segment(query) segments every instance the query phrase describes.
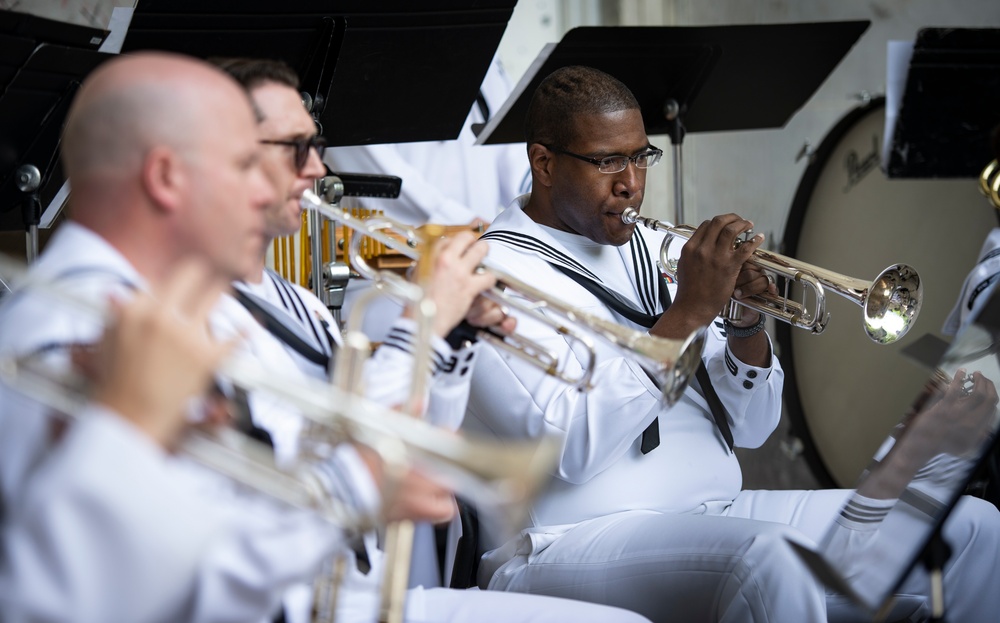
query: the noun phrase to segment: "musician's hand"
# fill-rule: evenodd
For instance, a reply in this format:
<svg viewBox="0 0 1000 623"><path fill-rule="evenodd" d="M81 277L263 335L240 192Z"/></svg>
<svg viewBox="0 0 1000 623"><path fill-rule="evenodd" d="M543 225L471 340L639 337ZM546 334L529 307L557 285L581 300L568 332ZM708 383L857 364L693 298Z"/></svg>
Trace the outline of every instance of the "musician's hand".
<svg viewBox="0 0 1000 623"><path fill-rule="evenodd" d="M457 510L452 493L413 469L402 468L394 469L386 466L379 455L373 449L356 444L357 451L368 467L374 480L383 493L383 518L390 522L402 520L425 521L439 523L450 520Z"/></svg>
<svg viewBox="0 0 1000 623"><path fill-rule="evenodd" d="M516 327L516 318L509 316L507 310L499 304L482 296L478 296L473 302L465 319L474 327L486 328L503 335L509 335L513 333Z"/></svg>
<svg viewBox="0 0 1000 623"><path fill-rule="evenodd" d="M190 262L182 265L170 276L156 296L140 292L127 303L112 302L115 320L107 329L97 348L94 372L96 379L95 400L112 409L165 447L171 447L185 426L184 408L189 399L204 392L209 385L213 371L233 347L233 343L218 343L207 334L207 318L225 285L209 279L209 273L203 265Z"/></svg>
<svg viewBox="0 0 1000 623"><path fill-rule="evenodd" d="M427 288L428 293L437 308L432 329L438 336L445 337L468 313L473 302L481 292L490 288L495 284L495 277L487 272L476 271L488 252L487 242L478 242L476 236L470 232L461 232L453 236L441 240L438 245L431 281ZM413 314L408 310L408 316Z"/></svg>
<svg viewBox="0 0 1000 623"><path fill-rule="evenodd" d="M678 289L672 305L653 329L653 334L676 338L685 336L695 329L707 325L718 316L727 302L732 297L737 286L737 280L751 256L764 240L763 234L759 234L737 247L736 242L741 235L754 227L751 222L735 214L724 214L702 223L683 247L678 263L677 275ZM756 287L751 279L744 285L748 288Z"/></svg>
<svg viewBox="0 0 1000 623"><path fill-rule="evenodd" d="M979 372L975 372L966 380L965 370L958 370L953 380L933 397L925 402L925 406L912 417L898 443L910 458L924 462L939 453L960 457L978 449L992 429L999 399L995 384Z"/></svg>
<svg viewBox="0 0 1000 623"><path fill-rule="evenodd" d="M739 300L748 299L766 292L773 295L777 295L777 287L763 270L756 265L748 262L744 264L737 278L733 298ZM741 306L740 316L738 320L731 321L734 326L741 327L753 326L758 322L760 313L745 306Z"/></svg>
<svg viewBox="0 0 1000 623"><path fill-rule="evenodd" d="M448 521L455 515L457 509L453 494L448 490L438 485L417 471L411 469L406 471L397 487L390 487L388 498L383 509L384 518L390 522L405 519L435 523L442 523Z"/></svg>

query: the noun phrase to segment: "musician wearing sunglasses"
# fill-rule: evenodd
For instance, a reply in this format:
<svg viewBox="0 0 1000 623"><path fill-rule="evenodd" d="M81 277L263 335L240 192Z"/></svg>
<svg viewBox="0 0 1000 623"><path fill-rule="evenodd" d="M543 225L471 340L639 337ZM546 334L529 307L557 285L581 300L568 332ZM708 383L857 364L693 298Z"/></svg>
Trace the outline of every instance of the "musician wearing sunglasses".
<svg viewBox="0 0 1000 623"><path fill-rule="evenodd" d="M676 281L668 284L658 263L662 234L623 222L625 208L642 209L647 171L663 153L649 142L638 101L624 84L604 72L585 67L565 67L548 76L534 92L525 123L533 190L496 218L483 238L491 242L489 261L580 310L662 337L681 339L708 326L702 368L676 405L664 406L657 384L632 358L598 344L593 388L584 393L551 380L534 368L485 346L478 357L464 429L514 439L554 433L566 438L555 481L538 500L523 533L482 557L478 581L482 588L559 596L630 608L655 621L826 621L842 614L837 603L828 609L824 587L799 560L786 540L810 544L820 539L849 495L844 491L743 491L741 469L733 448L761 446L780 419L783 374L759 313L746 309L739 321L718 318L727 301L775 290L763 273L747 262L764 240L759 234L739 244L754 224L734 213L705 220L688 241L674 240L672 257L679 257ZM973 577L992 568L997 538L991 531L977 534L975 514L959 514L949 527L955 552L948 582L963 603L955 620L978 620L998 607L995 597L972 596ZM527 317L518 317L518 333L574 364L580 361L563 335ZM927 595L927 576L917 571L902 591Z"/></svg>
<svg viewBox="0 0 1000 623"><path fill-rule="evenodd" d="M42 401L6 391L0 403L0 473L3 479L5 545L0 573L0 619L7 621L105 622L257 620L270 615L289 579L308 577L320 562L343 545L343 533L316 517L235 485L218 474L173 453L174 441L200 410L177 412L190 372L204 371L212 362L184 361L185 349L176 357L187 369L159 375L160 391L137 401L98 394L105 407L87 409L78 420L65 423ZM148 296L184 322L192 342L209 333L206 319L214 297L201 296L221 289L254 266L263 243L263 208L277 198L261 167L255 116L245 93L222 72L194 59L159 52L113 57L90 74L74 98L65 125L60 153L74 194L68 220L61 224L30 271L31 277L94 304ZM37 356L64 372L71 364L72 346L96 343L104 331L101 319L29 284L6 298L0 310L0 352L5 356ZM207 274L181 288L170 276L191 260L201 263ZM145 387L144 369L126 365L125 389ZM133 340L146 331L152 348L160 341L154 327L138 328L131 322ZM284 554L305 540L313 548L294 559Z"/></svg>
<svg viewBox="0 0 1000 623"><path fill-rule="evenodd" d="M327 381L342 342L339 327L324 304L310 292L266 268L263 250L255 269L234 284L239 305L220 306L214 322L219 335L248 334L251 355L277 374L294 372ZM279 199L265 208L266 240L298 233L301 224L300 196L327 172L321 161L325 141L316 134L316 125L303 105L296 74L283 63L253 59L220 59L215 62L245 87L258 113L263 168L276 187ZM478 345L465 343L454 348L444 339L463 318L474 326L491 326L500 333L513 330L513 323L496 304L476 296L496 282L493 277L476 271L486 252L486 243L477 242L471 231L440 241L429 291L438 311L434 318L433 369L427 380L426 419L454 430L462 420ZM541 597L443 589L430 585L407 592L406 619L412 621L498 621L555 620L578 621L643 620L633 613L576 602ZM389 407L405 403L413 376L416 324L407 310L389 329L387 339L366 363L363 373L366 396ZM349 565L339 599L339 621L366 621L376 608L386 564L374 532L365 536L365 549ZM277 455L285 460L294 458L303 421L298 414L251 392L248 400L254 423L270 435ZM450 493L429 483L418 474L412 472L398 486L409 493L392 502L398 518L447 520L455 509ZM289 621L305 620L309 608L308 587L302 586L286 595L284 614ZM253 327L251 316L262 322ZM371 479L362 474L359 483ZM361 457L374 460L367 452Z"/></svg>

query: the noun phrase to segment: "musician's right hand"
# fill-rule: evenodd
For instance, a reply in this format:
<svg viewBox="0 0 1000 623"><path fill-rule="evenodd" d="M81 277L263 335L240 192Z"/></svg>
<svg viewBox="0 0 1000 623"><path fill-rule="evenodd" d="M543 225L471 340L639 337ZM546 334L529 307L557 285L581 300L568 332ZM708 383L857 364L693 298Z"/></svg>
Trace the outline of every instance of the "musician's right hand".
<svg viewBox="0 0 1000 623"><path fill-rule="evenodd" d="M450 520L458 510L451 491L439 485L416 470L408 467L390 471L376 452L364 446L356 445L357 450L383 494L383 518L389 522L404 520L421 521L440 523Z"/></svg>
<svg viewBox="0 0 1000 623"><path fill-rule="evenodd" d="M733 297L737 279L746 263L763 241L763 235L758 234L748 241L737 246L736 241L745 232L753 228L753 223L735 214L724 214L702 223L683 247L677 266L677 291L671 306L663 316L664 321L684 317L683 326L676 331L680 335L686 335L694 328L711 323L719 314L727 302ZM656 332L665 337L677 337Z"/></svg>
<svg viewBox="0 0 1000 623"><path fill-rule="evenodd" d="M486 241L479 242L473 232L461 232L453 236L441 239L438 245L431 280L427 292L435 304L434 333L443 338L466 317L475 300L481 292L493 287L496 278L490 273L476 271L489 251Z"/></svg>
<svg viewBox="0 0 1000 623"><path fill-rule="evenodd" d="M168 449L175 443L186 424L185 406L190 398L203 394L210 384L213 372L233 348L234 342L219 343L208 334L208 316L227 284L209 278L209 272L201 263L187 262L177 268L155 295L139 292L128 302L111 302L114 318L94 351L90 372L95 383L94 400L116 412Z"/></svg>
<svg viewBox="0 0 1000 623"><path fill-rule="evenodd" d="M977 371L966 377L964 370L959 370L951 382L939 390L909 421L906 429L898 443L909 455L922 463L938 454L948 454L958 457L963 457L978 450L991 432L996 415L996 407L1000 399L994 383Z"/></svg>

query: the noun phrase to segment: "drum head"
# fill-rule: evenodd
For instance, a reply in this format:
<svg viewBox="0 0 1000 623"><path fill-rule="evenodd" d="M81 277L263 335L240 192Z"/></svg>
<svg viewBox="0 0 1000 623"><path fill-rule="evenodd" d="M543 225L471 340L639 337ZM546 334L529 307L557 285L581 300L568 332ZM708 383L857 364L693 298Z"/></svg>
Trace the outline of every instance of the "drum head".
<svg viewBox="0 0 1000 623"><path fill-rule="evenodd" d="M939 331L958 296L966 274L974 265L983 240L997 222L996 212L978 191L976 180L889 180L879 167L884 124L884 100L878 99L849 113L824 139L799 184L784 235L784 254L843 275L870 281L891 264L906 263L918 270L924 289L923 306L909 333L892 345L877 345L863 331L861 307L838 294L827 294L827 308L832 318L821 336L777 322L776 333L780 359L786 373L784 397L793 432L802 439L806 458L814 474L824 486L853 487L879 446L916 398L930 372L903 355L901 350L927 332L950 341Z"/></svg>

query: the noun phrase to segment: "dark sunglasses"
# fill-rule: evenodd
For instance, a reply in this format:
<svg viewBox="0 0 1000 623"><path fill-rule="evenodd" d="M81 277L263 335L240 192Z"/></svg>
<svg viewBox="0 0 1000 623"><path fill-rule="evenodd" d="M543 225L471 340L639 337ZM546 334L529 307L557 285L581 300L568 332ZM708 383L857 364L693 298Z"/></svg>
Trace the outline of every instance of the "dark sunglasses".
<svg viewBox="0 0 1000 623"><path fill-rule="evenodd" d="M294 147L295 151L295 167L300 171L305 167L309 157L309 152L311 148L315 148L321 160L327 146L327 140L322 136L317 134L310 137L287 140L260 140L261 144L280 145Z"/></svg>

